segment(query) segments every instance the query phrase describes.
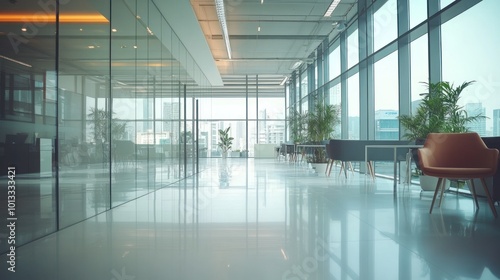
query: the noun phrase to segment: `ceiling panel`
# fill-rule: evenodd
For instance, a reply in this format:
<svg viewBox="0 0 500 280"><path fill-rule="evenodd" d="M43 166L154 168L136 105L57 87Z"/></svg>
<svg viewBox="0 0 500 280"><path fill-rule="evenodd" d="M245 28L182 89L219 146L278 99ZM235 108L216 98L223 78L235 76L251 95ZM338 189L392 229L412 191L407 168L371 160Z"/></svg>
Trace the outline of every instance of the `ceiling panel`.
<svg viewBox="0 0 500 280"><path fill-rule="evenodd" d="M226 15L233 60L229 60L216 12L214 0L191 0L191 4L199 22L225 84L229 83L227 76L232 80L239 79L239 84L244 84L247 75L260 77L271 76L276 78L270 85L277 87L276 92L283 93L283 86L278 85L282 79L293 71L291 67L296 61L309 61L308 57L325 38L331 38L339 32L335 29L337 21L348 21L355 13L357 0L342 0L330 18L322 17L332 0L264 0L263 5L257 0L236 0L224 1L226 9Z"/></svg>

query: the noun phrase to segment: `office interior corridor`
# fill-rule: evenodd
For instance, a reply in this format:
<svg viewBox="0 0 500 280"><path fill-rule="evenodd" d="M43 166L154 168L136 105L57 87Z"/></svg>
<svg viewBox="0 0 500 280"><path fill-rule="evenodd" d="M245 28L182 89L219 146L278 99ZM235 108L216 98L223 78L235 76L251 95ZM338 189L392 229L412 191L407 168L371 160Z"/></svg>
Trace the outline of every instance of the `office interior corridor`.
<svg viewBox="0 0 500 280"><path fill-rule="evenodd" d="M305 165L267 159L204 159L199 174L177 182L16 249L16 273L7 270L8 255L0 255L0 279L67 279L140 280L144 279L207 280L354 279L498 279L500 275L500 219L494 218L485 200L480 199L480 209L476 211L471 197L446 192L443 205L429 214L432 193L421 193L418 185L398 184L397 194L393 193L392 180L381 178L372 179L361 173L348 173L347 178L339 175L339 167L334 167L330 177L315 173Z"/></svg>

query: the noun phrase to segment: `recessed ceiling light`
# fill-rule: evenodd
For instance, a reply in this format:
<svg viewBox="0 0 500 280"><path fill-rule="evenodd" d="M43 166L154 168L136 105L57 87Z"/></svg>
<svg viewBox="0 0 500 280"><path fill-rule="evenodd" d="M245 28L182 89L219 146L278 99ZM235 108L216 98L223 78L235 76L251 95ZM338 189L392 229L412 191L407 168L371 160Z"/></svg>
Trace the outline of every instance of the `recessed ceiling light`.
<svg viewBox="0 0 500 280"><path fill-rule="evenodd" d="M96 47L93 45L88 45L89 50L90 49L94 49Z"/></svg>
<svg viewBox="0 0 500 280"><path fill-rule="evenodd" d="M27 30L27 28L24 27L20 29L23 31L24 32L28 31Z"/></svg>
<svg viewBox="0 0 500 280"><path fill-rule="evenodd" d="M261 27L259 25L257 30L258 30L259 33L261 31Z"/></svg>
<svg viewBox="0 0 500 280"><path fill-rule="evenodd" d="M117 32L117 29L116 28L112 28L111 31L113 32Z"/></svg>
<svg viewBox="0 0 500 280"><path fill-rule="evenodd" d="M135 45L134 44L133 48L136 49L139 47Z"/></svg>
<svg viewBox="0 0 500 280"><path fill-rule="evenodd" d="M79 31L82 32L83 30L83 28L80 28Z"/></svg>

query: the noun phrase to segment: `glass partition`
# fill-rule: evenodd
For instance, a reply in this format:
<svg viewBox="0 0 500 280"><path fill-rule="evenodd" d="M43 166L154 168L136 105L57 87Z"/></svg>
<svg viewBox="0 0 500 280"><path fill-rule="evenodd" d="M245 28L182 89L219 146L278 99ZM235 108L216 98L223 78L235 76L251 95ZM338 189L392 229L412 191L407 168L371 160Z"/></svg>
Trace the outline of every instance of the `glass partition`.
<svg viewBox="0 0 500 280"><path fill-rule="evenodd" d="M57 163L56 105L58 101L56 66L56 11L33 5L26 13L47 15L48 22L42 22L20 19L9 22L1 21L0 27L0 159L2 186L0 197L0 219L6 223L0 229L0 254L8 251L10 245L7 241L11 233L6 225L7 218L15 218L15 245L18 246L53 232L57 229L56 187ZM17 6L2 3L2 12L14 12ZM82 98L71 93L72 102L77 102ZM12 209L14 215L8 215Z"/></svg>
<svg viewBox="0 0 500 280"><path fill-rule="evenodd" d="M102 22L87 24L59 23L59 49L58 60L59 68L58 77L59 81L58 94L58 146L60 227L65 227L102 212L110 208L110 153L112 146L112 131L110 127L112 116L110 98L110 75L109 66L110 38L100 34L109 34L110 28L110 16L109 5L100 5L91 1L83 3L70 2L64 5L60 5L60 14L66 14L78 12L97 13L102 17Z"/></svg>
<svg viewBox="0 0 500 280"><path fill-rule="evenodd" d="M86 1L57 1L50 7L19 5L2 7L2 12L9 11L10 7L23 7L29 15L48 14L48 22L27 22L25 18L2 21L0 25L0 160L3 170L10 168L16 172L15 182L19 187L17 194L19 222L17 226L17 246L83 220L176 181L194 172L194 153L185 161L181 154L185 143L181 143L181 132L185 123L190 133L194 132L194 116L190 114L188 123L183 121L184 85L190 101L195 99L201 86L209 91L210 85L189 53L152 1L121 0L107 1L90 0ZM60 14L94 15L94 22L66 21L57 22L56 5ZM6 217L8 203L0 195L0 217ZM0 253L6 252L5 229L0 229Z"/></svg>

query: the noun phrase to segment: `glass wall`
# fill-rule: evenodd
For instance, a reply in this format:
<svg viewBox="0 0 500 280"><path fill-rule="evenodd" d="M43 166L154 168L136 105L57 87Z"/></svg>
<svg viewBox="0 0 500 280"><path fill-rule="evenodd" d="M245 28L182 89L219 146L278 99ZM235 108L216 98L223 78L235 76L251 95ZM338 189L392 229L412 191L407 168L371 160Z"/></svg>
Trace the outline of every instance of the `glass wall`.
<svg viewBox="0 0 500 280"><path fill-rule="evenodd" d="M110 127L110 73L109 69L110 59L110 36L98 36L102 34L109 34L110 26L109 20L110 16L109 5L95 6L91 3L86 3L85 8L69 3L65 5L60 5L60 14L69 14L78 9L82 12L97 12L102 16L103 22L99 24L89 25L79 25L63 22L59 22L58 85L58 129L57 142L58 146L59 206L60 213L59 217L60 227L64 227L78 222L102 212L110 208L110 153L112 141ZM75 38L74 34L79 34L81 38Z"/></svg>
<svg viewBox="0 0 500 280"><path fill-rule="evenodd" d="M410 29L423 22L427 17L427 0L411 0L413 1L408 1L409 7L409 15ZM443 2L442 0L441 3Z"/></svg>
<svg viewBox="0 0 500 280"><path fill-rule="evenodd" d="M0 253L4 253L12 245L18 246L57 230L57 211L56 178L53 174L57 172L58 165L57 116L61 112L57 110L58 94L56 39L56 21L55 6L50 8L33 5L30 11L34 14L46 15L48 22L31 21L21 17L8 22L0 22L0 158L2 185L0 196L0 220L5 221L9 218L15 218L15 244L8 244L7 239L10 233L5 225L0 228ZM71 101L79 105L78 111L83 111L81 104L83 97L73 88L66 88L63 94L67 99L60 102L66 109ZM65 118L73 121L75 126L81 125L81 115L64 110ZM2 12L14 13L16 7L5 2L2 6ZM67 155L64 164L73 165L77 163L77 159ZM66 155L67 151L60 151L61 156Z"/></svg>
<svg viewBox="0 0 500 280"><path fill-rule="evenodd" d="M359 99L359 74L357 73L348 78L347 83L348 90L347 105L348 113L347 111L348 121L348 134L347 139L360 140L360 131L359 133L360 128Z"/></svg>
<svg viewBox="0 0 500 280"><path fill-rule="evenodd" d="M411 77L410 75L411 83L410 81L411 93L411 103L410 112L415 112L419 105L422 98L421 94L426 92L427 88L426 84L429 80L428 67L428 47L427 49L428 40L427 33L411 43L410 48L411 52L410 61Z"/></svg>
<svg viewBox="0 0 500 280"><path fill-rule="evenodd" d="M399 122L397 118L399 110L398 85L398 56L397 52L394 52L378 61L374 65L374 106L375 125L371 127L375 136L375 140L395 140L399 139Z"/></svg>
<svg viewBox="0 0 500 280"><path fill-rule="evenodd" d="M193 104L203 86L205 95L211 94L208 82L179 39L162 16L152 1L91 1L66 1L58 5L24 7L25 15L0 24L0 162L5 173L0 176L7 178L10 169L12 180L12 201L15 195L15 214L18 219L16 227L16 245L20 245L76 223L174 182L195 172ZM0 197L0 218L6 220L8 199L3 193ZM0 230L0 254L7 251L7 227ZM25 20L40 14L48 15L47 21L39 22Z"/></svg>
<svg viewBox="0 0 500 280"><path fill-rule="evenodd" d="M285 141L285 99L284 95L269 94L264 88L260 89L258 85L259 81L258 77L254 76L248 76L248 97L228 97L218 92L218 87L212 88L214 92L212 96L208 97L198 98L200 114L199 118L200 140L200 145L204 150L201 155L203 157L222 157L218 145L219 133L219 129L226 129L230 126L229 135L234 138L230 157L254 157L254 149L256 144L273 144L277 146L281 143Z"/></svg>
<svg viewBox="0 0 500 280"><path fill-rule="evenodd" d="M329 80L331 80L335 78L340 75L341 71L341 55L340 51L339 42L333 44L330 48L330 53L328 57L329 58L328 62L329 72Z"/></svg>
<svg viewBox="0 0 500 280"><path fill-rule="evenodd" d="M358 31L357 21L356 21L349 27L348 31L347 44L347 63L348 63L347 67L348 69L355 65L359 62L359 47L358 40L359 36Z"/></svg>
<svg viewBox="0 0 500 280"><path fill-rule="evenodd" d="M374 51L376 51L387 45L389 43L397 38L398 31L397 26L397 0L389 0L385 1L375 1L374 6L375 12L373 12L373 33ZM384 4L380 7L377 7L382 3Z"/></svg>
<svg viewBox="0 0 500 280"><path fill-rule="evenodd" d="M342 121L342 137L350 139L400 139L404 132L400 128L398 118L400 114L414 112L421 99L420 94L426 91L426 84L430 81L448 81L457 86L466 81L476 81L463 93L460 104L468 114L484 114L486 118L469 125L469 129L483 136L500 136L500 101L495 100L500 92L500 88L494 78L498 72L495 61L500 61L499 53L494 48L500 44L498 36L490 36L497 33L495 28L500 22L493 12L500 10L499 2L493 0L471 1L441 1L439 6L433 0L423 0L407 1L401 0L358 2L358 15L349 20L347 29L334 37L330 42L324 42L318 46L318 53L328 44L329 54L323 54L323 59L329 61L324 72L329 74L328 79L311 91L301 93L302 100L291 100L290 109L299 105L303 106L320 91L326 88L330 90L338 89L343 111L342 116L349 119ZM296 94L293 87L289 87L290 96ZM403 7L407 7L408 11L400 11ZM429 25L432 33L427 34Z"/></svg>
<svg viewBox="0 0 500 280"><path fill-rule="evenodd" d="M469 129L477 132L482 136L500 136L499 116L500 106L500 84L498 80L500 73L497 63L500 59L500 54L497 47L500 43L500 36L491 36L498 32L496 26L500 25L500 20L495 14L500 8L500 2L492 0L484 0L463 13L446 22L442 26L442 65L443 79L457 86L467 81L476 81L472 85L465 89L461 96L459 104L471 115L484 114L487 118L470 124Z"/></svg>

